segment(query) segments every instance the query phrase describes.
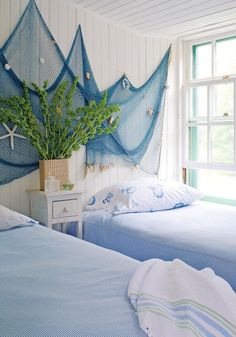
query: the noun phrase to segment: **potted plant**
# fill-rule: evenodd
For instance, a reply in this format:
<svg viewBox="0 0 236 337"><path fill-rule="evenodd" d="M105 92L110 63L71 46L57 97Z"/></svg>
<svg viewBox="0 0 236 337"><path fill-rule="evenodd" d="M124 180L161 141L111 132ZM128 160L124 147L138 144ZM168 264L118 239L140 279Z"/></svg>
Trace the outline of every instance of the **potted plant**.
<svg viewBox="0 0 236 337"><path fill-rule="evenodd" d="M22 86L22 96L13 96L9 98L0 97L0 123L6 123L11 122L21 129L23 136L27 137L40 156L40 188L44 190L44 182L49 173L58 177L61 185L68 180L68 164L67 160L71 157L73 151L79 149L81 145L85 145L90 140L99 135L112 133L116 129L119 119L117 116L112 123L107 122L112 114L119 111L119 105L107 105L107 94L106 92L98 103L92 100L85 106L73 107L73 97L77 86L78 78L77 77L68 89L68 81L63 81L59 84L54 93L52 99L49 99L47 89L48 84L46 80L42 88L33 83L32 85L39 99L41 114L41 120L34 113L31 102L28 88L25 81Z"/></svg>

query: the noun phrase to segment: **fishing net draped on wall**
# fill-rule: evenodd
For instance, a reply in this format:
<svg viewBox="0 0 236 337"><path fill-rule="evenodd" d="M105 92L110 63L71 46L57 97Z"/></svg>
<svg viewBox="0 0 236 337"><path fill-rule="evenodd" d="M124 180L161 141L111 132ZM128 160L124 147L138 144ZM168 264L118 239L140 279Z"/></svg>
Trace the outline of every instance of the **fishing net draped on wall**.
<svg viewBox="0 0 236 337"><path fill-rule="evenodd" d="M78 74L79 78L74 99L74 106L85 106L89 100L100 100L104 93L100 92L93 75L84 43L80 26L78 29L67 59L63 55L42 17L34 1L31 0L13 32L0 50L0 96L5 97L22 94L22 82L26 81L30 89L30 96L34 111L38 119L42 120L38 97L30 85L32 81L42 87L44 81L48 79L48 90L50 100L58 84L63 80L67 80L70 85ZM97 137L86 145L87 154L86 162L88 166L98 165L105 166L112 164L118 157L121 162L139 166L147 172L152 174L157 173L160 155L163 114L163 98L165 90L170 52L169 48L157 69L146 83L139 88L135 88L125 75L108 89L108 103L116 103L120 105L120 122L116 131L110 135ZM20 129L11 124L1 124L0 129L0 184L4 184L21 177L38 168L39 156L26 138L22 137Z"/></svg>

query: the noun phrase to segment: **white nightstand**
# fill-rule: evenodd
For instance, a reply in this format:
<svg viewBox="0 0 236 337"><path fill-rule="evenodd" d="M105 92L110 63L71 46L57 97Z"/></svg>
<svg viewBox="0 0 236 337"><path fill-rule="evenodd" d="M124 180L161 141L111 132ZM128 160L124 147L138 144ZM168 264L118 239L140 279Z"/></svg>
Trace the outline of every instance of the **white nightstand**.
<svg viewBox="0 0 236 337"><path fill-rule="evenodd" d="M48 192L36 190L28 190L30 197L30 207L31 217L36 220L45 225L46 227L51 228L53 224L61 224L71 222L77 222L77 236L82 238L82 200L81 202L82 193L75 190L65 191L52 192Z"/></svg>

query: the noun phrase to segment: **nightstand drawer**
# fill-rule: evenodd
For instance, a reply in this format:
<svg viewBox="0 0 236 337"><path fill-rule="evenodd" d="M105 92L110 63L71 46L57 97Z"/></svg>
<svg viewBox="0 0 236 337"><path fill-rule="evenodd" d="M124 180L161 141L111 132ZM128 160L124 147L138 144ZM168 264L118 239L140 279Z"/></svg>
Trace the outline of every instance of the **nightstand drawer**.
<svg viewBox="0 0 236 337"><path fill-rule="evenodd" d="M69 199L71 200L55 201L52 204L52 209L53 217L54 219L61 218L69 217L78 215L79 212L77 199Z"/></svg>

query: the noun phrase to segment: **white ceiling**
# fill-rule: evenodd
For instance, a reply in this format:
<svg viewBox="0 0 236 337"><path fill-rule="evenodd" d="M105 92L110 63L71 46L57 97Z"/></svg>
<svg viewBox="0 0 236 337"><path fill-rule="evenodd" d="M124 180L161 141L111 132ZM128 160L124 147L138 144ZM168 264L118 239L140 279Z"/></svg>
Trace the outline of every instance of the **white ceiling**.
<svg viewBox="0 0 236 337"><path fill-rule="evenodd" d="M171 38L180 37L188 37L197 33L204 34L208 31L215 31L222 32L236 29L236 0L68 0L75 4L102 16L110 21L124 25L143 34L149 34L159 36L167 36Z"/></svg>

